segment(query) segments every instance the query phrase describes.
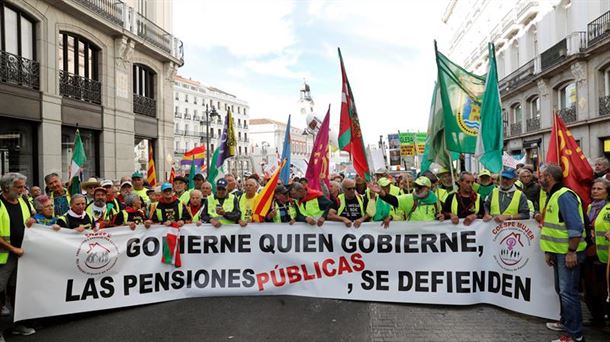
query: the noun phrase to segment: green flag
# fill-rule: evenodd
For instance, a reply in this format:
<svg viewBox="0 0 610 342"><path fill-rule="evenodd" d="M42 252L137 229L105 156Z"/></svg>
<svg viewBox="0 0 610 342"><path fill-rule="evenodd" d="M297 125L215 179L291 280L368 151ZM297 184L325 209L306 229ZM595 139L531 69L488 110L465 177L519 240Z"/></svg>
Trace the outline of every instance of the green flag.
<svg viewBox="0 0 610 342"><path fill-rule="evenodd" d="M425 149L422 157L421 168L421 172L429 170L432 163L434 162L445 168L449 169L450 167L449 155L450 153L447 149L445 141L445 133L444 126L443 109L440 96L440 89L438 83L436 83L433 92L426 140Z"/></svg>
<svg viewBox="0 0 610 342"><path fill-rule="evenodd" d="M216 191L216 181L224 176L224 172L223 171L222 166L218 167L216 165L220 152L220 147L217 147L214 151L212 158L210 162L210 168L208 171L207 181L211 183L212 191L214 194Z"/></svg>
<svg viewBox="0 0 610 342"><path fill-rule="evenodd" d="M195 188L195 180L194 180L197 170L195 163L194 156L192 156L192 160L190 169L189 174L189 178L188 189L190 190Z"/></svg>
<svg viewBox="0 0 610 342"><path fill-rule="evenodd" d="M481 107L481 127L478 136L475 155L484 166L492 172L499 173L502 168L503 132L502 112L498 84L497 70L494 45L489 43L489 63L486 83L485 84L485 90Z"/></svg>
<svg viewBox="0 0 610 342"><path fill-rule="evenodd" d="M80 178L82 168L86 161L86 156L83 143L81 139L79 130L77 128L75 136L73 151L70 169L70 174L71 180L69 192L72 195L81 193Z"/></svg>
<svg viewBox="0 0 610 342"><path fill-rule="evenodd" d="M479 76L468 72L461 67L451 61L441 53L436 50L436 58L438 70L438 83L443 115L446 145L448 150L460 153L475 153L478 132L480 127L480 109L482 97L485 86L485 76Z"/></svg>

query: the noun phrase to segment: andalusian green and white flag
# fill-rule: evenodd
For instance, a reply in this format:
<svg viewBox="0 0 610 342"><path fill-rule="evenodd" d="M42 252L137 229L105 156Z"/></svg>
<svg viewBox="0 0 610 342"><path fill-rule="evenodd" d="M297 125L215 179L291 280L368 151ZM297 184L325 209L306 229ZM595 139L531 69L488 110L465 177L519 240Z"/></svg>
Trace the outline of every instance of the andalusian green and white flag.
<svg viewBox="0 0 610 342"><path fill-rule="evenodd" d="M210 162L210 169L206 171L208 172L207 176L207 180L211 185L213 193L216 193L216 184L217 180L224 177L224 170L222 166L216 167L220 152L221 147L217 147L214 152L212 158Z"/></svg>
<svg viewBox="0 0 610 342"><path fill-rule="evenodd" d="M70 169L70 175L71 179L70 194L81 193L80 181L80 177L82 169L86 161L86 156L83 143L81 139L79 130L77 129L76 131L74 144L71 164Z"/></svg>
<svg viewBox="0 0 610 342"><path fill-rule="evenodd" d="M487 76L486 85L481 108L481 127L478 137L475 156L487 169L494 173L498 173L502 170L503 140L503 127L500 97L498 84L498 80L494 46L490 42L489 47L489 64Z"/></svg>
<svg viewBox="0 0 610 342"><path fill-rule="evenodd" d="M440 89L438 82L435 85L432 97L432 101L430 110L428 126L424 152L422 156L421 169L422 172L430 169L432 163L435 163L447 169L450 169L450 160L457 160L460 155L453 152L448 151L446 144L443 111L443 107L441 102Z"/></svg>
<svg viewBox="0 0 610 342"><path fill-rule="evenodd" d="M468 72L458 65L454 63L437 50L436 53L436 58L438 70L438 83L443 115L446 146L449 151L461 153L475 153L477 138L480 126L480 108L485 87L486 76L479 76Z"/></svg>

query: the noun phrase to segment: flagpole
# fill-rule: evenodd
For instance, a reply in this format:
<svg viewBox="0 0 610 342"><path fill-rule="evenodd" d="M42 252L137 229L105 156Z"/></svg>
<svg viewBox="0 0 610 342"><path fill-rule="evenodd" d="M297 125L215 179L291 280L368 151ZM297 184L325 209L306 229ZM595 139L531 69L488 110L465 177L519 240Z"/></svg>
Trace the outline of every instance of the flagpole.
<svg viewBox="0 0 610 342"><path fill-rule="evenodd" d="M553 116L553 121L554 119L553 126L554 130L555 128L555 143L557 158L557 162L560 167L561 167L560 153L559 138L557 122L558 118L556 111L554 111Z"/></svg>
<svg viewBox="0 0 610 342"><path fill-rule="evenodd" d="M456 182L455 180L454 171L453 162L451 154L452 153L448 150L446 150L446 152L449 158L449 167L451 175L452 181L452 191L455 187Z"/></svg>

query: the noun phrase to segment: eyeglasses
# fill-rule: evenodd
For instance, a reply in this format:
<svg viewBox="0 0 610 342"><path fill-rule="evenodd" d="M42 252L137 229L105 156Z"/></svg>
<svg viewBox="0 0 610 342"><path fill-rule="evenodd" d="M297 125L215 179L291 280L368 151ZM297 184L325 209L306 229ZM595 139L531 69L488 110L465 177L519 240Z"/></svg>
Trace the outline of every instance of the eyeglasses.
<svg viewBox="0 0 610 342"><path fill-rule="evenodd" d="M355 190L355 187L347 187L346 186L345 191L351 191Z"/></svg>

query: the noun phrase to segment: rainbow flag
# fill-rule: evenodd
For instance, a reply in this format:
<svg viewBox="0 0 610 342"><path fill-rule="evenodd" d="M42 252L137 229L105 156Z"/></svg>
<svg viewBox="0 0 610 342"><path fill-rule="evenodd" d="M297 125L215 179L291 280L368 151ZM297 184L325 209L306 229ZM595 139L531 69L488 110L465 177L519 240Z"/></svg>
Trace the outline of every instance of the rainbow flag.
<svg viewBox="0 0 610 342"><path fill-rule="evenodd" d="M206 150L204 145L198 146L184 153L181 161L181 165L189 165L189 166L193 163L200 168L205 164L205 154Z"/></svg>

